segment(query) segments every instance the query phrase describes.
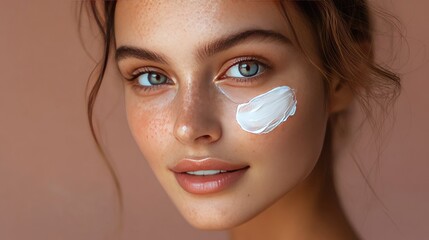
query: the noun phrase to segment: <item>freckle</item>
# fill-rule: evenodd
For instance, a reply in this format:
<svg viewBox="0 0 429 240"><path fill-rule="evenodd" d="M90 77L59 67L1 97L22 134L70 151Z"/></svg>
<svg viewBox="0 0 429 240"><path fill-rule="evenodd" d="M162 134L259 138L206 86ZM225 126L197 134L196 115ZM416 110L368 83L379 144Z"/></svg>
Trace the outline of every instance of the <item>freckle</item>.
<svg viewBox="0 0 429 240"><path fill-rule="evenodd" d="M149 122L148 131L152 139L158 139L160 138L156 136L165 135L167 131L166 121L167 121L165 116L163 115L156 117Z"/></svg>

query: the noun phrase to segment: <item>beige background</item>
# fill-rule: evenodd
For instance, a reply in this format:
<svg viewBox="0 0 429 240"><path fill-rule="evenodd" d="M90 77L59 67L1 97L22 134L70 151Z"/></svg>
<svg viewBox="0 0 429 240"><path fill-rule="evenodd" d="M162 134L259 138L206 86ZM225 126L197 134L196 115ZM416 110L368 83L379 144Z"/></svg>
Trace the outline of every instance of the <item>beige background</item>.
<svg viewBox="0 0 429 240"><path fill-rule="evenodd" d="M84 105L84 92L86 79L94 63L83 50L78 38L76 18L74 12L75 1L41 0L2 1L0 9L0 239L33 239L37 240L62 239L96 240L101 239L119 239L115 234L119 222L116 194L111 177L103 161L96 151L87 126ZM391 1L384 0L382 4L398 15L406 29L406 36L409 43L409 55L405 47L401 50L395 65L403 74L404 89L396 108L397 115L395 128L388 132L378 168L373 166L375 156L365 133L355 145L359 163L378 196L379 201L370 190L347 152L337 165L340 192L349 215L356 227L365 239L428 239L429 207L429 173L429 93L429 32L427 28L429 3L423 0ZM125 205L122 239L226 239L227 235L222 232L204 232L196 230L187 225L172 205L154 178L130 137L125 121L122 105L121 85L117 79L109 78L102 97L105 104L99 107L100 125L104 133L104 141L117 168L123 189ZM86 35L91 51L97 43L96 37ZM380 40L386 53L388 44Z"/></svg>

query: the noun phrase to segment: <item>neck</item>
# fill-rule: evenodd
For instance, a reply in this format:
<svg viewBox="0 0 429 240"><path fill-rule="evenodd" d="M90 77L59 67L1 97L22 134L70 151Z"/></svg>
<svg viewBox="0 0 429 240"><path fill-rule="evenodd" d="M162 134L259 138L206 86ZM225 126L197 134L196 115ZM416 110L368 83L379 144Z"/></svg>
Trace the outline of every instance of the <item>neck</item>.
<svg viewBox="0 0 429 240"><path fill-rule="evenodd" d="M274 240L279 239L308 240L315 239L319 240L326 239L333 240L354 239L358 239L357 235L354 231L347 219L340 205L334 186L330 164L327 158L330 154L326 153L322 153L323 159L319 160L315 168L305 181L288 193L267 209L251 220L231 230L231 236L232 240L270 239Z"/></svg>

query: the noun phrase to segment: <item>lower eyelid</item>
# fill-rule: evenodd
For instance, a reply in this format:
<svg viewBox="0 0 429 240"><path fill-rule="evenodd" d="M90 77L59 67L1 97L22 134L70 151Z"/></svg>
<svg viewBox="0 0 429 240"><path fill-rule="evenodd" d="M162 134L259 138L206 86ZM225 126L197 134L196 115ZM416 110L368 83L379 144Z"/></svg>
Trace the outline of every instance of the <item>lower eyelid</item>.
<svg viewBox="0 0 429 240"><path fill-rule="evenodd" d="M232 81L237 82L241 84L250 84L256 81L260 80L262 80L260 79L264 77L261 72L260 74L259 72L259 74L252 77L235 78L230 78Z"/></svg>
<svg viewBox="0 0 429 240"><path fill-rule="evenodd" d="M138 94L144 95L148 95L153 92L155 92L162 89L166 87L167 84L163 84L150 86L145 86L134 83L130 86L133 90L134 91Z"/></svg>
<svg viewBox="0 0 429 240"><path fill-rule="evenodd" d="M167 85L173 85L176 83L165 74L151 69L146 68L142 68L135 71L131 74L129 78L125 77L123 78L134 87L143 88L154 88L154 87L158 88ZM247 77L231 77L224 75L218 80L222 80L231 79L237 82L246 83L250 83L254 81L259 79L266 71L271 69L270 65L269 65L254 57L243 57L238 60L227 69L229 69L235 65L244 62L249 61L249 62L253 61L259 65L259 72L255 76ZM164 75L168 79L165 83L157 85L148 86L142 85L138 83L138 78L142 75L146 73L150 73L153 72Z"/></svg>

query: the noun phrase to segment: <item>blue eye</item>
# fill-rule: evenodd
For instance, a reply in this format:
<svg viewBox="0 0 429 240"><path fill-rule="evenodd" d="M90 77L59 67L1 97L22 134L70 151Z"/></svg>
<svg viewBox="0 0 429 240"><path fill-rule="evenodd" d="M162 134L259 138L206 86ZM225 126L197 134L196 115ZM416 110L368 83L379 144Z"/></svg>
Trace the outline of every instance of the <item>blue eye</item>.
<svg viewBox="0 0 429 240"><path fill-rule="evenodd" d="M165 84L167 83L168 79L166 76L155 72L147 72L142 74L138 77L138 81L139 85L144 86L151 86Z"/></svg>
<svg viewBox="0 0 429 240"><path fill-rule="evenodd" d="M264 70L264 66L261 64L255 61L243 61L236 64L229 68L225 75L228 77L239 78L248 78L253 77L259 74Z"/></svg>

